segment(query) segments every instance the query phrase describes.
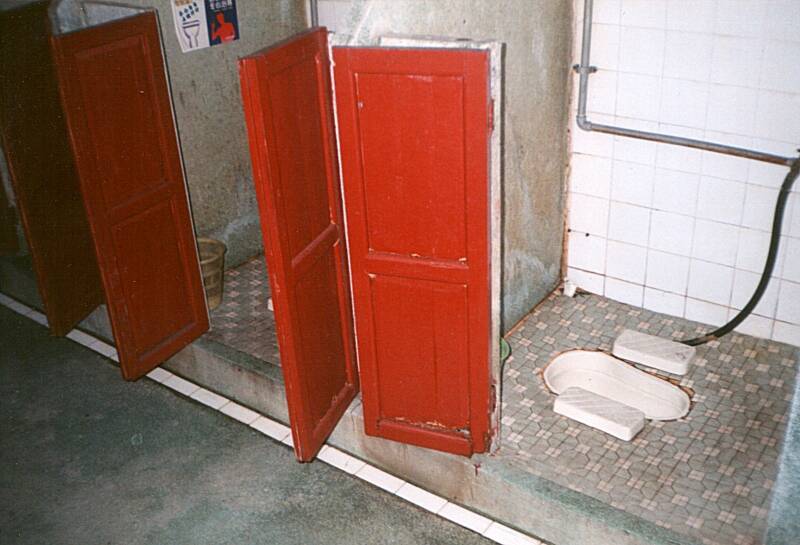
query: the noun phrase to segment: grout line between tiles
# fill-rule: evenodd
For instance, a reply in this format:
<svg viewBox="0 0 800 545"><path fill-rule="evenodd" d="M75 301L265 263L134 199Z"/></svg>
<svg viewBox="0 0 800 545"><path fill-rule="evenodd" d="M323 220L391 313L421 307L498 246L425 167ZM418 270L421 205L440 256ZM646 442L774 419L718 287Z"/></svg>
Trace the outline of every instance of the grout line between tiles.
<svg viewBox="0 0 800 545"><path fill-rule="evenodd" d="M502 545L544 545L541 541L468 509L410 483L325 443L317 457L327 465L370 483L394 496ZM293 442L290 428L279 422L238 404L228 398L205 389L194 383L157 366L144 376L155 382L209 407L235 421L240 422L292 448ZM102 340L74 329L67 337L101 355L117 359L109 355L109 349L116 354L116 350ZM0 293L0 304L22 315L38 321L34 316L45 317L36 311ZM258 415L247 423L251 414Z"/></svg>

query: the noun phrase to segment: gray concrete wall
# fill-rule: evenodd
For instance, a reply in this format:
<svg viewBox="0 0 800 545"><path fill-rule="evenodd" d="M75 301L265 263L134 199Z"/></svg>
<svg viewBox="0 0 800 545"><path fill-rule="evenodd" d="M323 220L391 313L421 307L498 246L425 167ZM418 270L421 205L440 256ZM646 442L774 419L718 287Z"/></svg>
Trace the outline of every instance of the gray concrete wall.
<svg viewBox="0 0 800 545"><path fill-rule="evenodd" d="M238 41L185 54L181 52L174 30L169 0L127 0L129 4L154 6L158 9L165 52L196 230L199 236L209 235L225 241L228 246L227 265L235 265L262 251L262 245L240 92L237 59L300 31L306 27L305 2L296 0L237 0L241 37Z"/></svg>
<svg viewBox="0 0 800 545"><path fill-rule="evenodd" d="M352 36L355 44L375 44L381 36L402 34L450 37L500 41L506 44L504 97L505 109L504 117L503 308L503 329L508 330L557 285L560 277L564 224L567 110L570 80L569 68L571 45L572 6L570 0L320 0L320 22L338 33Z"/></svg>
<svg viewBox="0 0 800 545"><path fill-rule="evenodd" d="M223 240L228 246L226 267L233 266L262 251L262 245L240 92L237 59L272 44L306 28L306 3L302 0L237 0L240 34L239 41L182 54L176 37L169 0L113 0L105 3L157 9L168 72L196 231L199 236L209 236ZM64 0L69 4L81 4L75 0Z"/></svg>

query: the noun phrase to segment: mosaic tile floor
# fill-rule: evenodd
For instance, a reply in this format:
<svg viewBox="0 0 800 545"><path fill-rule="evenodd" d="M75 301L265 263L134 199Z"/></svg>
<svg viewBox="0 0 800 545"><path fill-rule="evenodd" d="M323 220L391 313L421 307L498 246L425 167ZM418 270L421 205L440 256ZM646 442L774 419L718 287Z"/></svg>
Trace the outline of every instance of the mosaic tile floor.
<svg viewBox="0 0 800 545"><path fill-rule="evenodd" d="M593 295L579 294L574 299L555 294L545 301L508 337L513 352L504 368L501 455L529 471L709 545L748 545L761 543L791 395L800 356L799 348L734 333L699 348L697 358L681 384L694 390L693 407L688 416L676 422L650 422L630 444L553 413L554 396L547 391L540 376L543 367L559 352L574 348L608 349L624 327L677 340L706 330L706 326L640 309Z"/></svg>
<svg viewBox="0 0 800 545"><path fill-rule="evenodd" d="M274 314L267 307L270 291L264 256L258 256L240 266L225 272L222 304L211 312L211 328L205 337L272 364L279 365L280 358L275 330Z"/></svg>
<svg viewBox="0 0 800 545"><path fill-rule="evenodd" d="M709 545L760 545L791 395L800 356L800 349L735 333L701 347L690 371L679 383L694 390L693 407L687 418L674 422L650 422L630 444L553 413L553 398L540 379L541 370L558 353L573 348L610 349L614 339L625 327L668 338L681 339L707 330L707 326L647 311L593 295L580 294L573 299L555 294L542 303L508 338L513 351L504 368L502 446L499 455L519 467ZM207 337L272 364L280 363L273 314L268 309L269 287L263 255L225 273L224 303L212 312L212 328Z"/></svg>

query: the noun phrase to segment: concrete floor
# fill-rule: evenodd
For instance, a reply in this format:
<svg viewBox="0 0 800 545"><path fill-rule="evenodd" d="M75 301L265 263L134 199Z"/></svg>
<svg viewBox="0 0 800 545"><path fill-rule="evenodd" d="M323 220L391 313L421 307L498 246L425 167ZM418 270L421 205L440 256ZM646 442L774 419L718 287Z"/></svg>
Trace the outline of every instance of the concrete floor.
<svg viewBox="0 0 800 545"><path fill-rule="evenodd" d="M251 543L468 544L490 543L476 534L445 521L321 463L297 464L290 449L212 410L174 394L147 379L127 384L109 361L71 341L49 337L45 328L0 306L0 529L0 543L97 544L188 544Z"/></svg>

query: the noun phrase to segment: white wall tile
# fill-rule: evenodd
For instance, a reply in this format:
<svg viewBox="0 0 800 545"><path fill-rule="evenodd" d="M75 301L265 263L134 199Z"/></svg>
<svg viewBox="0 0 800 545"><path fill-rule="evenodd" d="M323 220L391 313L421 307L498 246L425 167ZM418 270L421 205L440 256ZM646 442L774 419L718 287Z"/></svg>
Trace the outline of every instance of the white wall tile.
<svg viewBox="0 0 800 545"><path fill-rule="evenodd" d="M745 184L738 182L703 176L701 179L698 197L697 216L701 218L731 224L739 224L741 220L745 195Z"/></svg>
<svg viewBox="0 0 800 545"><path fill-rule="evenodd" d="M708 82L710 74L713 41L711 35L692 32L673 31L669 30L666 36L665 56L663 70L663 76L667 78L675 78L692 80L704 82Z"/></svg>
<svg viewBox="0 0 800 545"><path fill-rule="evenodd" d="M369 464L365 464L360 470L355 473L355 476L360 478L388 492L395 493L406 482Z"/></svg>
<svg viewBox="0 0 800 545"><path fill-rule="evenodd" d="M620 33L619 71L660 76L663 70L664 56L664 50L666 35L664 29L654 29L622 26Z"/></svg>
<svg viewBox="0 0 800 545"><path fill-rule="evenodd" d="M400 497L423 508L428 511L435 513L442 509L447 502L447 500L439 496L406 482L398 490L396 494Z"/></svg>
<svg viewBox="0 0 800 545"><path fill-rule="evenodd" d="M800 10L797 9L797 0L770 0L770 7L767 11L764 21L765 23L762 35L768 36L774 39L800 42L800 35L797 31L800 26Z"/></svg>
<svg viewBox="0 0 800 545"><path fill-rule="evenodd" d="M616 25L602 24L594 23L592 27L592 41L591 58L592 64L602 70L618 70L620 47L620 27Z"/></svg>
<svg viewBox="0 0 800 545"><path fill-rule="evenodd" d="M452 503L449 502L437 513L441 516L464 527L479 533L485 532L489 527L492 522L490 519Z"/></svg>
<svg viewBox="0 0 800 545"><path fill-rule="evenodd" d="M800 324L800 284L783 280L780 283L777 308L775 316L777 320L795 324Z"/></svg>
<svg viewBox="0 0 800 545"><path fill-rule="evenodd" d="M685 297L676 294L663 291L656 289L645 287L644 292L644 308L656 312L677 316L683 316L685 307Z"/></svg>
<svg viewBox="0 0 800 545"><path fill-rule="evenodd" d="M731 299L731 307L736 310L742 309L750 300L760 280L761 274L740 270L736 270L734 276L734 280ZM779 280L773 277L767 287L767 288L753 312L758 315L771 318L774 318L777 305L779 290Z"/></svg>
<svg viewBox="0 0 800 545"><path fill-rule="evenodd" d="M796 346L800 346L800 325L791 324L783 322L776 321L773 328L772 339L781 342L791 344Z"/></svg>
<svg viewBox="0 0 800 545"><path fill-rule="evenodd" d="M747 180L752 161L743 158L711 152L704 152L702 159L702 173L713 177L745 182ZM749 137L706 130L705 137L709 141L748 149L753 147L753 139Z"/></svg>
<svg viewBox="0 0 800 545"><path fill-rule="evenodd" d="M642 304L659 312L685 314L705 322L722 323L743 303L764 266L776 194L787 172L785 167L678 146L579 131L572 120L573 170L569 191L608 201L606 237L584 235L580 230L602 233L603 213L581 216L581 210L604 210L599 203L578 197L570 235L569 273L585 289L638 301L641 286ZM794 157L800 144L800 14L797 0L596 0L593 33L593 61L601 70L593 80L589 106L592 120L625 127L704 140ZM773 282L754 316L740 326L740 332L798 340L800 324L770 318L778 304L775 294L782 281L800 285L800 186L790 198ZM702 270L717 267L721 275L702 274ZM643 252L646 256L643 281L641 264ZM579 55L579 39L572 54Z"/></svg>
<svg viewBox="0 0 800 545"><path fill-rule="evenodd" d="M607 244L606 263L607 263L606 272L607 276L628 281L642 285L645 280L645 272L647 252L645 247L628 244L609 240Z"/></svg>
<svg viewBox="0 0 800 545"><path fill-rule="evenodd" d="M652 203L653 185L655 170L654 166L621 161L615 161L613 165L611 195L612 200L643 206L650 206Z"/></svg>
<svg viewBox="0 0 800 545"><path fill-rule="evenodd" d="M644 140L618 136L613 139L614 143L613 154L615 159L649 165L655 165L656 157L657 143ZM628 128L652 132L658 132L658 123L654 121L639 120L621 117L616 117L614 122L619 125Z"/></svg>
<svg viewBox="0 0 800 545"><path fill-rule="evenodd" d="M788 93L797 93L800 88L800 43L794 43L786 41L768 40L764 47L764 54L762 59L760 87ZM795 9L800 12L800 3Z"/></svg>
<svg viewBox="0 0 800 545"><path fill-rule="evenodd" d="M619 116L654 121L658 120L661 89L661 82L659 76L625 73L620 73L618 77L618 83L616 113Z"/></svg>
<svg viewBox="0 0 800 545"><path fill-rule="evenodd" d="M781 278L794 282L800 283L800 239L794 238L782 237L780 244L783 249L783 261L781 269Z"/></svg>
<svg viewBox="0 0 800 545"><path fill-rule="evenodd" d="M648 250L647 262L646 285L655 288L677 294L685 294L688 282L690 258L652 250Z"/></svg>
<svg viewBox="0 0 800 545"><path fill-rule="evenodd" d="M666 6L664 2L654 2L651 0L622 0L620 20L620 24L625 26L663 28L666 26Z"/></svg>
<svg viewBox="0 0 800 545"><path fill-rule="evenodd" d="M761 43L759 39L714 35L713 40L713 48L710 79L711 83L750 87L755 86L761 58Z"/></svg>
<svg viewBox="0 0 800 545"><path fill-rule="evenodd" d="M594 294L602 295L604 291L604 282L605 278L603 275L581 270L571 267L569 267L567 271L567 278L574 282L579 288Z"/></svg>
<svg viewBox="0 0 800 545"><path fill-rule="evenodd" d="M758 97L758 105L756 111L755 127L754 134L758 137L788 142L800 142L800 92L793 94L772 91L760 90Z"/></svg>
<svg viewBox="0 0 800 545"><path fill-rule="evenodd" d="M610 207L609 217L608 238L618 241L646 246L648 241L648 229L645 227L648 223L648 219L650 215L650 210L646 208L612 201Z"/></svg>
<svg viewBox="0 0 800 545"><path fill-rule="evenodd" d="M712 84L710 88L710 96L706 126L709 130L743 135L752 134L755 121L758 94L756 90L743 87L736 87L725 85Z"/></svg>
<svg viewBox="0 0 800 545"><path fill-rule="evenodd" d="M700 173L702 164L702 152L696 149L693 149L683 146L668 144L657 144L657 150L656 163L657 167L694 173ZM703 131L699 129L661 123L659 127L659 132L671 135L697 139L702 139Z"/></svg>
<svg viewBox="0 0 800 545"><path fill-rule="evenodd" d="M762 272L767 255L770 237L769 233L747 229L740 230L736 264L736 268L754 272ZM780 266L776 263L775 272L780 271Z"/></svg>
<svg viewBox="0 0 800 545"><path fill-rule="evenodd" d="M687 298L686 303L685 317L688 319L717 327L723 324L727 321L727 307L711 303L690 298Z"/></svg>
<svg viewBox="0 0 800 545"><path fill-rule="evenodd" d="M497 522L493 522L483 534L487 538L501 545L544 545L542 542L527 535L517 531Z"/></svg>
<svg viewBox="0 0 800 545"><path fill-rule="evenodd" d="M739 228L737 226L701 219L697 219L695 225L692 250L692 257L699 259L729 266L735 266L738 243Z"/></svg>
<svg viewBox="0 0 800 545"><path fill-rule="evenodd" d="M678 214L656 210L652 212L650 227L649 248L686 256L691 254L694 223L694 218ZM641 230L641 223L639 229Z"/></svg>
<svg viewBox="0 0 800 545"><path fill-rule="evenodd" d="M748 184L746 190L742 220L742 226L763 231L771 231L777 198L778 190L756 185Z"/></svg>
<svg viewBox="0 0 800 545"><path fill-rule="evenodd" d="M615 279L607 276L605 284L605 296L624 303L635 306L642 306L643 302L643 286Z"/></svg>
<svg viewBox="0 0 800 545"><path fill-rule="evenodd" d="M599 70L592 75L590 86L591 90L587 99L587 112L590 114L615 114L617 83L617 73L612 71L604 70Z"/></svg>
<svg viewBox="0 0 800 545"><path fill-rule="evenodd" d="M753 184L776 188L780 188L788 172L788 167L762 162L752 161L750 167L748 175L748 182ZM766 139L753 139L753 148L757 150L789 157L796 157L798 145L789 143ZM794 191L798 191L799 188L795 187Z"/></svg>
<svg viewBox="0 0 800 545"><path fill-rule="evenodd" d="M795 191L790 194L787 204L787 213L790 216L787 222L789 226L789 236L800 238L800 192Z"/></svg>
<svg viewBox="0 0 800 545"><path fill-rule="evenodd" d="M605 236L607 231L609 202L607 199L576 193L570 194L569 223L570 229L581 232L596 235Z"/></svg>
<svg viewBox="0 0 800 545"><path fill-rule="evenodd" d="M658 169L655 176L652 205L654 209L690 215L694 215L696 210L700 176L696 174L664 169Z"/></svg>
<svg viewBox="0 0 800 545"><path fill-rule="evenodd" d="M757 315L751 314L740 324L735 329L737 332L762 338L770 338L772 331L774 320ZM731 310L729 313L729 319L732 319L736 315L737 311Z"/></svg>
<svg viewBox="0 0 800 545"><path fill-rule="evenodd" d="M668 124L688 127L703 128L706 123L706 115L709 99L709 87L707 83L687 80L664 78L662 82L661 105L659 120Z"/></svg>
<svg viewBox="0 0 800 545"><path fill-rule="evenodd" d="M575 115L570 115L570 129L573 157L577 154L583 154L597 157L608 158L613 155L613 150L614 136L592 131L586 131L579 128L576 123ZM614 124L614 117L594 113L592 116L592 121L605 124Z"/></svg>
<svg viewBox="0 0 800 545"><path fill-rule="evenodd" d="M761 1L747 0L718 0L714 29L717 34L737 36L759 36L763 30L764 18L766 11L766 3Z"/></svg>
<svg viewBox="0 0 800 545"><path fill-rule="evenodd" d="M602 274L605 270L605 260L606 240L601 237L572 232L569 237L568 246L568 262L571 267Z"/></svg>
<svg viewBox="0 0 800 545"><path fill-rule="evenodd" d="M609 158L580 154L574 154L572 158L570 181L571 190L574 192L601 197L608 197L610 193L612 166L612 162Z"/></svg>
<svg viewBox="0 0 800 545"><path fill-rule="evenodd" d="M733 282L734 269L726 266L693 259L690 264L689 281L687 295L692 298L725 306L729 305L731 298Z"/></svg>
<svg viewBox="0 0 800 545"><path fill-rule="evenodd" d="M621 0L595 0L593 8L593 20L598 23L615 24L619 24L620 20L621 4Z"/></svg>
<svg viewBox="0 0 800 545"><path fill-rule="evenodd" d="M716 0L667 0L666 4L667 10L667 28L676 30L697 32L700 33L708 33L713 32Z"/></svg>

